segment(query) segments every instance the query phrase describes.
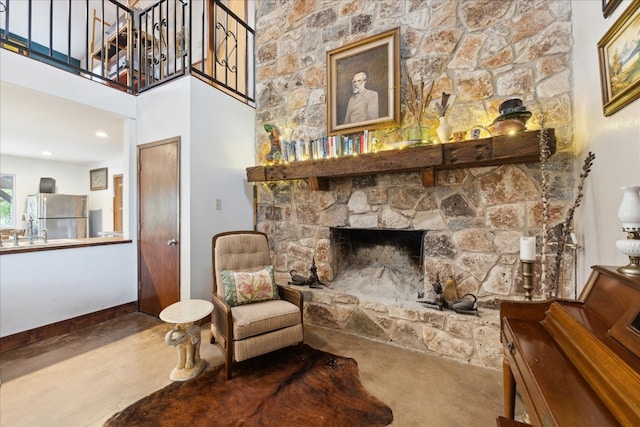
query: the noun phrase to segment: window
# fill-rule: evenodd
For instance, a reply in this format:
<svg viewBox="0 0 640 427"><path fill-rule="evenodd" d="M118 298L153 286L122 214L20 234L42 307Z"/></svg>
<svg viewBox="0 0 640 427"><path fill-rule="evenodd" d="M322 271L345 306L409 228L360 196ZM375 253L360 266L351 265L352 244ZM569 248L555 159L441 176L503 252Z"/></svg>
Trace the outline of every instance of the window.
<svg viewBox="0 0 640 427"><path fill-rule="evenodd" d="M14 195L15 175L1 174L0 177L0 228L14 227L15 221L15 210Z"/></svg>

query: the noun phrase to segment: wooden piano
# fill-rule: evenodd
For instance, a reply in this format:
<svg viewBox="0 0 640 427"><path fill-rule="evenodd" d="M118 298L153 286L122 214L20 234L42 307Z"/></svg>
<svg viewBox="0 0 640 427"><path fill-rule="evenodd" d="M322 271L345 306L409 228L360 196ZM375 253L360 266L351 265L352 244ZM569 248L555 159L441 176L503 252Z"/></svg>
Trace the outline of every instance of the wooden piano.
<svg viewBox="0 0 640 427"><path fill-rule="evenodd" d="M640 426L640 277L619 274L614 267L594 266L590 277L578 300L557 299L539 302L502 302L500 310L501 318L501 340L503 344L504 416L497 419L498 426L527 426L514 420L515 394L517 388L533 426L601 427L606 426Z"/></svg>

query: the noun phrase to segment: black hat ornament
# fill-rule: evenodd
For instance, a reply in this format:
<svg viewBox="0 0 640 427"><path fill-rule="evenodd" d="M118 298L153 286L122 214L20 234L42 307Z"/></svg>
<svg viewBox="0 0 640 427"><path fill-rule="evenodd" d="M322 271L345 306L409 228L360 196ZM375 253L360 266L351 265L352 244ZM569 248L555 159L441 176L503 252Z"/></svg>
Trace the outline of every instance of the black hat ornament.
<svg viewBox="0 0 640 427"><path fill-rule="evenodd" d="M495 123L506 120L515 119L521 121L524 125L533 114L525 108L521 99L514 98L503 102L499 105L500 116L495 119L493 123Z"/></svg>

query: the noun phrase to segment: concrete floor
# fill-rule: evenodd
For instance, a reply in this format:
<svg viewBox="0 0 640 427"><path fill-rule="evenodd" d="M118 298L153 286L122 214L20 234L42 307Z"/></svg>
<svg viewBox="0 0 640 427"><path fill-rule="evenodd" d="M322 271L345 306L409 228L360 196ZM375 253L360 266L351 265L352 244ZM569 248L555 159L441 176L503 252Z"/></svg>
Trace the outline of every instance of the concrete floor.
<svg viewBox="0 0 640 427"><path fill-rule="evenodd" d="M177 351L164 343L164 335L172 327L156 318L137 313L118 318L78 332L50 339L0 355L0 426L59 427L101 426L111 415L152 392L170 383L169 374L177 362ZM501 372L475 367L439 357L400 348L309 325L305 328L305 341L313 347L336 354L353 358L358 362L361 380L366 389L392 408L394 416L393 426L472 426L496 426L495 418L502 413L502 395ZM201 355L212 367L224 362L219 348L209 344L210 333L207 326L202 328Z"/></svg>

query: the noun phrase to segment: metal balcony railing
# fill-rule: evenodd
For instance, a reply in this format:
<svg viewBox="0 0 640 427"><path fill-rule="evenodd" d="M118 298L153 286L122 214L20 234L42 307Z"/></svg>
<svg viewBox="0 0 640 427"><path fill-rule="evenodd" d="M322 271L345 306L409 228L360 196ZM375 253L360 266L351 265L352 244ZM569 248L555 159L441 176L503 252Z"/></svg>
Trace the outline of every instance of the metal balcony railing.
<svg viewBox="0 0 640 427"><path fill-rule="evenodd" d="M185 74L191 74L253 106L255 95L254 72L254 30L242 19L218 0L162 0L148 3L148 7L129 7L116 0L0 0L0 45L4 48L76 74L133 94L137 94ZM134 3L139 6L145 0Z"/></svg>

